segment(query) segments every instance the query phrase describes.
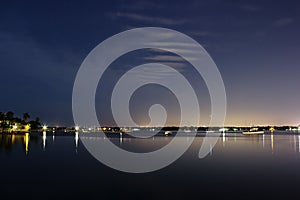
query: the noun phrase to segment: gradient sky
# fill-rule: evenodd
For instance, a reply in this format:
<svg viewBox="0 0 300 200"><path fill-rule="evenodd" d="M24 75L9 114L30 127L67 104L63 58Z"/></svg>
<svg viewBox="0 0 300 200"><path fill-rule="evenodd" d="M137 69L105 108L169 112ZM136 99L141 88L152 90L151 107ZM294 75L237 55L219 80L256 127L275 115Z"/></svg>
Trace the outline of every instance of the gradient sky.
<svg viewBox="0 0 300 200"><path fill-rule="evenodd" d="M2 2L0 8L0 67L1 71L0 88L1 93L0 104L0 110L5 112L11 110L20 115L24 112L28 112L33 116L39 116L45 123L53 125L65 125L69 126L73 124L72 111L72 92L73 84L77 71L85 57L94 47L107 38L122 31L133 28L150 26L174 29L190 36L204 46L216 63L222 75L228 97L227 125L273 124L282 125L300 125L300 65L300 3L296 1L256 1L252 0L244 1L221 0L203 1L142 1L96 1L87 3L83 1L16 1ZM143 58L154 61L160 55L144 52ZM203 113L209 116L209 106L203 103ZM207 96L207 92L201 87L199 95ZM115 62L121 66L122 57ZM149 98L137 93L140 99ZM101 110L101 103L99 103L97 110Z"/></svg>

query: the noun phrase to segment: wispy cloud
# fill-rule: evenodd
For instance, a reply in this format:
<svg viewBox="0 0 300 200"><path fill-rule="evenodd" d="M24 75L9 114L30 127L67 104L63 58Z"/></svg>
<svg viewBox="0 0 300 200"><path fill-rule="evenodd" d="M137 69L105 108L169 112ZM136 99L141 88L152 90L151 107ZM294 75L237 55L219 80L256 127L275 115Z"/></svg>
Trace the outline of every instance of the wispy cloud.
<svg viewBox="0 0 300 200"><path fill-rule="evenodd" d="M217 36L217 34L213 32L209 31L192 31L188 33L191 34L189 35L202 37L209 36Z"/></svg>
<svg viewBox="0 0 300 200"><path fill-rule="evenodd" d="M109 16L111 16L113 18L125 18L130 20L143 22L148 23L153 23L165 25L178 25L186 23L188 21L185 19L174 19L163 17L158 17L143 15L135 13L121 12L117 12L115 13L110 13Z"/></svg>
<svg viewBox="0 0 300 200"><path fill-rule="evenodd" d="M167 61L171 62L169 61L176 62L183 62L183 59L182 58L178 56L164 55L159 55L155 56L145 57L146 60L155 61Z"/></svg>
<svg viewBox="0 0 300 200"><path fill-rule="evenodd" d="M273 22L273 26L278 27L283 27L293 23L294 21L294 19L292 18L283 18L276 20Z"/></svg>
<svg viewBox="0 0 300 200"><path fill-rule="evenodd" d="M174 72L176 71L170 71L170 69L161 66L163 65L168 66L180 72L183 72L188 67L187 63L181 62L183 63L173 62L157 62L155 63L149 63L145 65L149 66L149 67L136 70L132 70L132 78L130 79L137 79L141 78L141 80L145 80L147 79L152 80L156 80L161 79L170 78L174 77Z"/></svg>
<svg viewBox="0 0 300 200"><path fill-rule="evenodd" d="M252 12L256 12L262 10L262 7L255 5L247 4L245 4L241 6L241 9L247 11Z"/></svg>
<svg viewBox="0 0 300 200"><path fill-rule="evenodd" d="M185 61L184 59L179 56L175 55L156 55L158 56L153 56L145 57L146 60L150 61L161 62L165 62L180 63L184 63ZM188 57L187 58L189 61L194 60L198 60L194 57Z"/></svg>
<svg viewBox="0 0 300 200"><path fill-rule="evenodd" d="M120 7L122 9L134 11L134 10L137 11L137 10L140 11L148 9L162 9L165 7L161 4L150 1L140 0L138 1L132 1L124 2L124 4L121 4Z"/></svg>

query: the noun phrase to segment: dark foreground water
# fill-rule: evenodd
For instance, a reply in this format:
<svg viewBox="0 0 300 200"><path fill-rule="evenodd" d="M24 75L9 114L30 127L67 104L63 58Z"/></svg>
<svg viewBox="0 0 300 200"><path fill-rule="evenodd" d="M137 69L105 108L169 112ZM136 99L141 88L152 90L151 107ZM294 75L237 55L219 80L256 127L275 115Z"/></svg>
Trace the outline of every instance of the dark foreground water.
<svg viewBox="0 0 300 200"><path fill-rule="evenodd" d="M229 134L225 137L220 138L210 155L203 159L198 159L198 152L204 137L197 137L188 151L174 163L167 167L158 171L144 174L128 174L111 169L99 162L90 155L80 141L76 142L73 133L69 136L53 136L49 132L46 137L42 137L42 133L30 134L30 137L22 136L0 135L0 199L7 199L11 198L16 199L106 199L110 198L119 199L230 199L297 199L300 194L299 190L300 184L300 150L299 145L300 135L267 134L259 136L244 136L240 134ZM172 137L159 136L151 139L117 138L110 138L113 142L125 148L135 150L156 148L168 142ZM183 139L189 140L189 136Z"/></svg>

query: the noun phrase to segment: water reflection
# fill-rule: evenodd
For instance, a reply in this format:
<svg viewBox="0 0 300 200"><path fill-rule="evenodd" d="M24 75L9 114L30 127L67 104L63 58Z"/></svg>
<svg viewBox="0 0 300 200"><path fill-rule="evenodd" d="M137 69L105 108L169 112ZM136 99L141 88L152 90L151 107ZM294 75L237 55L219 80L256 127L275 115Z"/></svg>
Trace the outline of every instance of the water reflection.
<svg viewBox="0 0 300 200"><path fill-rule="evenodd" d="M54 143L55 137L55 131L52 131L52 140Z"/></svg>
<svg viewBox="0 0 300 200"><path fill-rule="evenodd" d="M247 152L253 152L253 151L266 154L280 154L283 152L296 153L300 156L300 135L289 133L270 133L272 132L257 136L245 136L239 133L222 133L216 146L210 146L210 151L209 156L212 157L218 155L221 151L225 152L229 151L233 154L237 154L242 151ZM54 144L54 140L56 145L61 145L61 141L66 142L68 141L74 145L64 145L64 149L70 149L74 150L75 145L75 152L78 152L79 142L79 132L65 134L61 133L56 133L43 131L39 133L27 133L22 135L0 134L0 153L5 152L9 153L13 150L17 149L21 146L26 155L34 148L29 144L34 143L38 145L35 149L46 151L47 148L51 148ZM118 145L124 149L135 152L147 152L159 149L170 142L173 137L155 136L148 139L138 139L129 137L125 134L120 134L119 137L108 138ZM194 139L195 147L200 148L203 142L204 134L197 137ZM181 136L184 144L185 143L191 141L190 133ZM102 137L101 140L106 140L107 138ZM213 133L208 133L207 136Z"/></svg>
<svg viewBox="0 0 300 200"><path fill-rule="evenodd" d="M12 144L14 144L15 140L15 135L12 135Z"/></svg>
<svg viewBox="0 0 300 200"><path fill-rule="evenodd" d="M25 148L26 156L28 154L29 148L28 149L29 143L29 138L30 140L29 135L29 133L25 133L24 138Z"/></svg>
<svg viewBox="0 0 300 200"><path fill-rule="evenodd" d="M167 168L154 173L135 176L133 182L142 183L141 192L147 192L150 187L157 188L155 193L166 194L155 198L167 198L175 191L171 198L194 198L202 194L196 192L191 196L186 196L192 191L196 191L200 188L207 192L202 195L210 195L221 187L220 196L210 199L222 199L225 195L230 197L238 191L242 191L234 199L245 197L251 199L267 198L270 194L275 199L273 193L278 191L283 194L280 199L292 199L289 194L296 194L300 179L300 175L297 171L300 165L300 135L294 135L273 133L273 137L270 133L257 136L245 136L239 133L226 133L226 144L224 148L222 134L215 147L210 146L210 153L207 158L199 160L197 156L205 134L196 137L191 147L183 157ZM62 197L72 195L74 200L78 194L70 193L74 188L78 188L78 181L89 183L88 188L95 186L89 191L96 191L95 199L99 193L99 188L104 188L105 191L115 191L117 182L120 186L118 190L120 194L117 198L129 198L137 192L125 193L132 190L132 184L128 184L133 174L119 173L99 163L85 150L81 142L74 133L62 136L59 133L55 134L55 143L52 142L52 132L47 132L46 146L47 152L42 151L43 132L27 135L0 135L0 159L3 173L2 180L2 191L10 190L21 191L20 195L27 194L30 190L37 197L51 192L53 188L57 191L65 191ZM138 139L130 138L123 134L121 147L143 148L147 146L152 146L172 140L172 136L167 137L159 136L146 139ZM120 138L115 136L114 138L98 138L104 141L112 140L118 144ZM182 135L182 144L193 137ZM76 155L74 151L75 146L84 150ZM82 199L87 195L86 191L82 190ZM83 174L77 175L83 169L87 169ZM27 148L29 157L24 155ZM6 148L12 148L11 152L7 152ZM271 154L272 145L275 156ZM296 141L297 151L293 145ZM109 192L110 197L115 194Z"/></svg>
<svg viewBox="0 0 300 200"><path fill-rule="evenodd" d="M295 149L295 152L297 152L297 144L296 135L294 135L293 138L293 145Z"/></svg>
<svg viewBox="0 0 300 200"><path fill-rule="evenodd" d="M272 155L274 152L274 136L272 132L271 134L271 143Z"/></svg>
<svg viewBox="0 0 300 200"><path fill-rule="evenodd" d="M298 135L298 151L300 154L300 135Z"/></svg>
<svg viewBox="0 0 300 200"><path fill-rule="evenodd" d="M121 145L123 141L123 139L122 132L121 134L120 132L120 136L119 141Z"/></svg>
<svg viewBox="0 0 300 200"><path fill-rule="evenodd" d="M60 133L58 137L55 133L50 134L52 135L47 136L48 132L44 131L39 133L37 132L32 133L16 134L0 134L0 153L2 152L9 153L9 154L15 150L19 149L20 145L24 153L28 155L32 148L30 144L34 143L34 148L37 149L41 150L46 151L47 147L53 145L56 137L60 138L64 138L68 140L67 138L74 138L75 142L75 150L77 151L79 144L79 134L78 132L73 135L74 134L65 134L61 136L60 137ZM68 148L67 144L65 148Z"/></svg>
<svg viewBox="0 0 300 200"><path fill-rule="evenodd" d="M9 135L1 134L0 137L0 151L4 150L3 149L8 153L10 153L14 148L15 147L22 145L25 152L26 156L27 155L29 151L30 135L29 133L25 133L24 135L20 135L8 134ZM33 140L33 142L36 142L36 140Z"/></svg>
<svg viewBox="0 0 300 200"><path fill-rule="evenodd" d="M79 138L79 134L76 130L75 135L75 150L77 154L78 152L78 142Z"/></svg>
<svg viewBox="0 0 300 200"><path fill-rule="evenodd" d="M43 140L43 150L47 149L46 148L46 131L43 131L42 142Z"/></svg>

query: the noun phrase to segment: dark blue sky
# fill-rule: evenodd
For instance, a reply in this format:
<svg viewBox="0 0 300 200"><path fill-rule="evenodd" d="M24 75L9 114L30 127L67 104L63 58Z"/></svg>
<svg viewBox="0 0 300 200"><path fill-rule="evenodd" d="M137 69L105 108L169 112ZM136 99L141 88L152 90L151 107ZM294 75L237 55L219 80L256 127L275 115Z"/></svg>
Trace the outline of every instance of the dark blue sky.
<svg viewBox="0 0 300 200"><path fill-rule="evenodd" d="M27 111L33 116L39 116L45 123L53 125L72 125L72 88L76 73L85 57L94 47L107 38L122 31L138 27L153 26L174 29L192 37L205 47L216 63L222 75L226 89L228 101L228 110L226 124L231 125L270 124L300 124L300 94L299 90L300 82L300 3L296 1L234 1L226 0L198 1L143 1L50 1L46 2L38 1L16 1L2 2L0 8L0 67L1 71L0 88L1 93L0 104L0 111L14 111L17 115Z"/></svg>

